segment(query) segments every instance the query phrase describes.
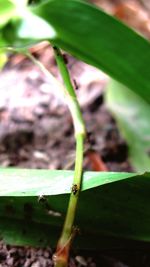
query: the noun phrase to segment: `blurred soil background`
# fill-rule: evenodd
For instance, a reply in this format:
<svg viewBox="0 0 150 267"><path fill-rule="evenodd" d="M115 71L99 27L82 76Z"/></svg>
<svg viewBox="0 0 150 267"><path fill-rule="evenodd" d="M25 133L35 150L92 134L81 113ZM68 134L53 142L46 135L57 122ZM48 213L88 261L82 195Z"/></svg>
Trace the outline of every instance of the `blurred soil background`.
<svg viewBox="0 0 150 267"><path fill-rule="evenodd" d="M0 165L4 167L15 166L24 168L49 169L73 169L75 145L72 120L64 99L59 92L55 90L46 76L28 59L22 55L13 55L9 54L9 60L0 75ZM109 79L104 73L64 53L67 63L82 110L90 140L90 144L86 145L84 165L84 170L93 170L97 171L101 170L116 171L133 171L128 161L128 147L126 143L120 135L115 121L107 109L104 100L104 92L107 86ZM150 0L130 0L126 1L116 0L93 0L90 2L94 3L109 13L114 15L122 20L148 39L150 39ZM98 266L105 267L150 267L150 261L149 251L132 251L99 251L97 254L89 255L80 252L76 253L74 252L69 264L70 267L89 266L94 267ZM51 248L41 249L19 247L13 247L0 242L0 267L47 267L54 266L51 259L52 253ZM31 49L32 54L39 60L61 81L51 47L45 41Z"/></svg>

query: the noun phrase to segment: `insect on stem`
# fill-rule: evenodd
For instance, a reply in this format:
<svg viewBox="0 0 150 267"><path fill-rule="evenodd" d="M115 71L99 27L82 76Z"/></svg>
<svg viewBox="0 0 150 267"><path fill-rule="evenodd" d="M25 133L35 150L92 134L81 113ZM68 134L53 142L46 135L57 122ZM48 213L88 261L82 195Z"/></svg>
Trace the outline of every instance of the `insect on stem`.
<svg viewBox="0 0 150 267"><path fill-rule="evenodd" d="M72 117L75 131L76 147L76 151L75 168L74 173L73 184L71 190L70 198L67 212L63 228L62 233L58 242L56 251L55 256L55 264L54 262L55 267L65 267L67 266L69 254L72 238L74 235L73 225L76 211L82 179L82 168L84 149L84 141L86 134L85 127L81 112L80 107L75 94L73 86L71 82L70 76L63 57L60 50L55 46L53 46L56 61L58 66L66 88L67 92L66 98Z"/></svg>

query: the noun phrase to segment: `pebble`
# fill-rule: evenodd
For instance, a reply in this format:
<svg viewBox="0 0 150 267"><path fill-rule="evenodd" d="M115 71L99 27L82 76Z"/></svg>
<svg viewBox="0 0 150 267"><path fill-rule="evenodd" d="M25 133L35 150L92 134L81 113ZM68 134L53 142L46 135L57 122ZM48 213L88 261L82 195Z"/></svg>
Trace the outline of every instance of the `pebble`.
<svg viewBox="0 0 150 267"><path fill-rule="evenodd" d="M40 265L39 261L34 262L31 266L32 267L41 267L41 263Z"/></svg>
<svg viewBox="0 0 150 267"><path fill-rule="evenodd" d="M8 259L7 258L7 262L8 266L13 266L14 262L14 258L12 257Z"/></svg>
<svg viewBox="0 0 150 267"><path fill-rule="evenodd" d="M44 256L45 258L49 258L50 257L50 253L48 251L44 251Z"/></svg>
<svg viewBox="0 0 150 267"><path fill-rule="evenodd" d="M24 267L28 267L31 266L31 261L32 263L31 259L27 259L24 264Z"/></svg>

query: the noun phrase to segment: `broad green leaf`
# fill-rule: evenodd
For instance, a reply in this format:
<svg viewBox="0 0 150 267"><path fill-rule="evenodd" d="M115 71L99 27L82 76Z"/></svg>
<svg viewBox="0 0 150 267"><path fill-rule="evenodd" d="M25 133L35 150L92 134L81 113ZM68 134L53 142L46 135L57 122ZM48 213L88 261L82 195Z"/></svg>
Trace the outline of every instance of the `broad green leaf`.
<svg viewBox="0 0 150 267"><path fill-rule="evenodd" d="M112 80L111 80L106 91L106 100L108 107L112 112L118 123L119 128L122 134L126 140L129 146L129 157L132 165L136 171L150 171L150 125L149 121L150 117L150 106L140 97L127 88L120 84Z"/></svg>
<svg viewBox="0 0 150 267"><path fill-rule="evenodd" d="M73 173L72 171L65 171L53 170L49 171L45 170L32 170L26 169L2 168L0 171L0 196L29 196L50 195L54 195L61 194L70 193L72 183ZM131 177L136 175L133 173L107 173L101 172L103 173L91 172L86 172L84 176L83 185L83 191L100 185L117 181ZM101 179L97 178L101 177Z"/></svg>
<svg viewBox="0 0 150 267"><path fill-rule="evenodd" d="M111 244L114 244L114 240L120 238L150 242L150 211L149 207L150 197L150 174L139 175L134 173L109 173L85 172L83 178L83 185L75 223L80 229L80 235L76 236L75 245L77 247L87 249L94 249L99 248L101 238L105 237L105 246L110 247L110 239L106 242L108 236L112 239ZM73 178L73 171L28 170L10 169L1 169L0 174L0 235L6 242L16 244L37 245L48 245L55 246L60 233L65 216ZM42 201L42 195L47 199Z"/></svg>
<svg viewBox="0 0 150 267"><path fill-rule="evenodd" d="M149 42L114 18L106 14L102 11L95 7L83 2L75 0L49 0L31 9L32 12L45 20L50 25L53 30L54 35L50 34L49 39L55 44L74 55L80 59L101 69L115 79L127 86L150 103L150 46ZM20 37L25 39L32 38L28 28L25 27L27 17L22 20L22 22L18 30ZM34 36L39 35L39 27L35 28ZM42 35L37 38L37 41L42 38Z"/></svg>
<svg viewBox="0 0 150 267"><path fill-rule="evenodd" d="M16 9L16 7L14 3L12 2L14 1L8 0L0 0L0 28L4 26L12 17L13 16Z"/></svg>

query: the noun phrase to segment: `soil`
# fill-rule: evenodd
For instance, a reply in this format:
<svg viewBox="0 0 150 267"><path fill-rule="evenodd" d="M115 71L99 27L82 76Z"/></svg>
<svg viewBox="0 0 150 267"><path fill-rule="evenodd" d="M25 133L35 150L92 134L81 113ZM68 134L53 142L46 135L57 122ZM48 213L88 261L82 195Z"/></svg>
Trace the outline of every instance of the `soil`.
<svg viewBox="0 0 150 267"><path fill-rule="evenodd" d="M63 97L53 86L45 75L25 57L21 55L9 55L9 60L4 69L0 74L0 96L0 165L4 167L15 166L23 168L50 169L73 169L75 147L73 126L71 116ZM84 170L99 170L99 168L105 169L109 171L132 171L132 166L130 166L128 159L128 147L125 141L120 134L115 121L107 109L104 100L105 89L109 79L105 74L90 66L78 61L69 55L64 55L67 59L67 63L82 110L90 140L87 144L85 153ZM39 249L24 247L16 247L7 245L0 241L0 267L48 267L53 266L51 248ZM124 252L125 257L120 256L120 254L99 252L98 255L91 254L87 256L84 252L80 252L70 258L69 267L89 266L90 267L101 266L109 267L150 266L150 261L147 253L144 252L140 254L137 251L131 254ZM51 49L46 42L32 48L33 55L38 59L61 81ZM123 15L118 10L118 5L122 5L122 1L103 1L96 1L100 4L106 6L107 11L116 13L118 17Z"/></svg>
<svg viewBox="0 0 150 267"><path fill-rule="evenodd" d="M63 96L59 95L59 92L53 91L53 89L39 69L35 66L27 59L23 59L20 64L15 62L21 56L17 55L12 57L0 76L1 80L0 91L1 89L0 117L1 121L0 128L0 162L1 166L16 166L28 168L65 169L73 165L75 148L74 139L74 134L71 116L65 103ZM82 110L87 129L88 135L90 135L90 149L94 150L105 163L109 171L126 171L131 170L127 159L128 153L128 148L125 142L119 133L114 120L106 108L104 102L104 92L107 81L106 75L82 62L77 61L68 55L68 66L72 77L78 84L78 89L77 94ZM57 69L52 54L52 50L43 44L44 48L36 56L43 61L45 56L47 58L50 66L46 66L58 77ZM84 169L91 169L85 156Z"/></svg>

